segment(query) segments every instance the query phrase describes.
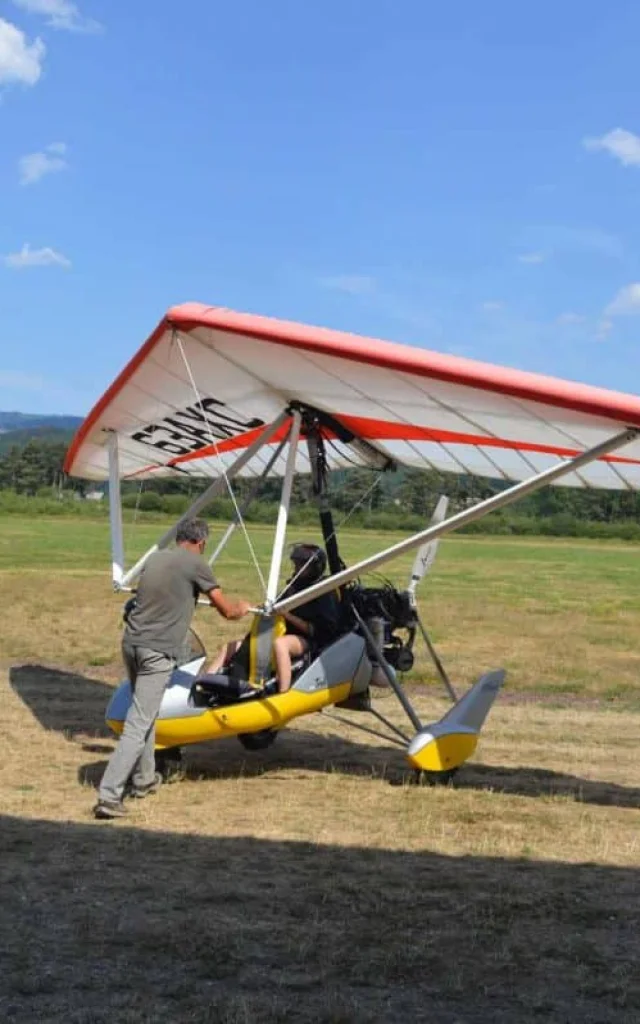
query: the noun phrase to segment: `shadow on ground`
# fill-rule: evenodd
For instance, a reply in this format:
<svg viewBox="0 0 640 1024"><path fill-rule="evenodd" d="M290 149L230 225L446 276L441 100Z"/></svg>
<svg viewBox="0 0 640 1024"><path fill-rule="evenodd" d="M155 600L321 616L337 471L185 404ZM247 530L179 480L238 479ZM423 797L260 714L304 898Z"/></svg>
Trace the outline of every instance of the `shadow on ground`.
<svg viewBox="0 0 640 1024"><path fill-rule="evenodd" d="M59 732L70 738L80 735L105 736L110 735L104 723L105 708L113 692L113 688L100 680L92 679L80 674L41 666L28 664L11 668L9 675L10 685L44 729Z"/></svg>
<svg viewBox="0 0 640 1024"><path fill-rule="evenodd" d="M559 1024L634 1024L640 1017L640 983L637 966L640 913L637 869L411 853L238 838L209 838L149 832L110 824L82 825L0 818L0 877L4 881L0 937L0 1019L20 1024L44 1019L52 1024L147 1024L164 1019L185 1022L339 1024L433 1020L439 1024L526 1024L542 1020Z"/></svg>
<svg viewBox="0 0 640 1024"><path fill-rule="evenodd" d="M193 778L230 778L242 773L245 777L258 776L267 771L292 769L368 776L398 784L408 783L414 776L405 764L401 749L356 742L337 734L327 734L295 727L284 731L270 749L250 754L235 740L226 740L185 749L187 774ZM9 682L44 729L58 731L70 739L91 736L112 738L104 724L104 711L113 689L103 682L78 674L27 665L11 669ZM561 795L584 803L640 809L640 789L609 782L588 780L572 775L540 768L496 766L468 763L456 775L453 785L461 788L488 789L508 794L532 797ZM80 782L97 785L106 764L106 759L84 765L79 772ZM106 744L84 742L82 747L88 752L107 755L112 748Z"/></svg>
<svg viewBox="0 0 640 1024"><path fill-rule="evenodd" d="M336 735L327 735L297 727L282 731L270 749L248 754L234 738L209 744L184 748L184 765L187 777L193 779L218 779L259 777L269 772L301 771L333 773L387 780L390 785L408 785L416 782L416 776L406 763L400 750L355 742ZM573 775L525 766L517 768L466 763L450 783L454 788L485 790L535 798L553 796L562 796L582 803L640 809L640 789L609 782L587 780ZM81 783L97 786L106 765L106 760L83 765L78 776Z"/></svg>

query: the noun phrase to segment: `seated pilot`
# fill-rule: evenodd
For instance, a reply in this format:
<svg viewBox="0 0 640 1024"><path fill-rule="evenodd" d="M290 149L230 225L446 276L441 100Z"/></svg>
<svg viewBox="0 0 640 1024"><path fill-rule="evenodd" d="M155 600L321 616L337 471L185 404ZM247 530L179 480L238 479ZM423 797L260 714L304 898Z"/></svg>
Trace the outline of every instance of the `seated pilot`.
<svg viewBox="0 0 640 1024"><path fill-rule="evenodd" d="M282 613L286 629L285 633L274 638L273 649L278 693L285 693L291 687L292 671L292 660L309 652L313 658L334 639L338 631L340 606L334 591L298 606L294 611ZM293 570L281 599L302 591L323 578L327 563L326 554L322 548L314 544L298 543L290 551ZM214 660L207 666L206 674L217 674L227 665L242 644L243 640L234 640L224 645Z"/></svg>

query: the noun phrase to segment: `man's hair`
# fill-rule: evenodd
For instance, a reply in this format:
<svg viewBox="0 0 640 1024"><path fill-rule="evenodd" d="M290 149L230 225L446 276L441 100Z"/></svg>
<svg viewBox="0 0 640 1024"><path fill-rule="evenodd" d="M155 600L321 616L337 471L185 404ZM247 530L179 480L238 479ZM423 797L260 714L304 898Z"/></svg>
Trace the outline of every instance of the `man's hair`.
<svg viewBox="0 0 640 1024"><path fill-rule="evenodd" d="M185 542L197 544L207 539L209 534L209 527L205 520L197 518L188 518L181 521L178 526L176 534L176 543L183 543Z"/></svg>

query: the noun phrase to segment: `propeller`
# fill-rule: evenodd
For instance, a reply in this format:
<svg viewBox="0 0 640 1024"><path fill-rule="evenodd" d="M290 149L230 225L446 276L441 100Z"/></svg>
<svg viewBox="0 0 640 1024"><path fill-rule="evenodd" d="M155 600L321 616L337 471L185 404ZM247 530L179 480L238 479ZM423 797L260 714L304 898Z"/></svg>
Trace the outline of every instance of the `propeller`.
<svg viewBox="0 0 640 1024"><path fill-rule="evenodd" d="M415 591L422 578L429 572L435 560L439 543L439 537L434 540L428 541L418 550L412 569L407 589L412 605L415 601ZM429 525L433 526L442 522L446 517L449 502L449 498L445 495L441 495L433 512Z"/></svg>

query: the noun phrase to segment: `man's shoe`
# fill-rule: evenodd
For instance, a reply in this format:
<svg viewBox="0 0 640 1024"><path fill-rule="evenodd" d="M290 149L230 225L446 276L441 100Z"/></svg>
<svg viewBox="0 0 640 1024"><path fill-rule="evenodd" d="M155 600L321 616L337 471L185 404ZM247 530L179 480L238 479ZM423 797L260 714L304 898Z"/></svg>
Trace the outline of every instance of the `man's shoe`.
<svg viewBox="0 0 640 1024"><path fill-rule="evenodd" d="M110 820L126 816L127 811L122 801L115 802L99 800L93 810L94 815L96 819L105 820Z"/></svg>
<svg viewBox="0 0 640 1024"><path fill-rule="evenodd" d="M160 772L156 772L153 781L145 786L132 786L130 791L129 796L135 799L143 799L148 796L156 794L163 782L163 778Z"/></svg>

